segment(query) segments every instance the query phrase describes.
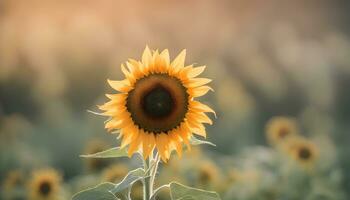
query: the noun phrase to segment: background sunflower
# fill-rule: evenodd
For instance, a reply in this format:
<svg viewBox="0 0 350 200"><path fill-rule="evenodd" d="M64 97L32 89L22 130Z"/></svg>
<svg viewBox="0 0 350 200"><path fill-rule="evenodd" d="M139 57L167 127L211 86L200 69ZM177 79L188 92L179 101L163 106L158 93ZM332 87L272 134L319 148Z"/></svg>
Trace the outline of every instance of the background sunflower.
<svg viewBox="0 0 350 200"><path fill-rule="evenodd" d="M33 200L55 200L60 199L61 181L61 176L56 170L52 169L41 169L43 170L38 170L33 172L32 176L28 183L28 199Z"/></svg>

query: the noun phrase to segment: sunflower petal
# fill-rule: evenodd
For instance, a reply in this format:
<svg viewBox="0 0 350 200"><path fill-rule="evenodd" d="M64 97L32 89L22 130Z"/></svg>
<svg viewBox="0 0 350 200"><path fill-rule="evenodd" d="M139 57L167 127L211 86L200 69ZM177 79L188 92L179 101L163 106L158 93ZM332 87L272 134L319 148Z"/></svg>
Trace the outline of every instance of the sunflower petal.
<svg viewBox="0 0 350 200"><path fill-rule="evenodd" d="M213 123L212 121L206 114L202 113L192 113L192 114L196 120L197 118L197 120L202 123L206 123L212 125Z"/></svg>
<svg viewBox="0 0 350 200"><path fill-rule="evenodd" d="M169 66L170 64L170 58L168 49L163 50L160 54L160 55L163 59L165 63L166 66Z"/></svg>
<svg viewBox="0 0 350 200"><path fill-rule="evenodd" d="M217 117L216 114L216 113L213 109L208 106L197 101L191 101L190 104L190 109L193 109L200 112L209 112L214 114L215 118Z"/></svg>
<svg viewBox="0 0 350 200"><path fill-rule="evenodd" d="M139 149L143 138L142 139L142 134L138 133L140 132L136 133L137 132L133 133L138 135L137 136L134 140L131 141L128 151L128 156L131 157L135 152L136 151ZM138 131L137 128L136 130Z"/></svg>
<svg viewBox="0 0 350 200"><path fill-rule="evenodd" d="M171 64L174 68L175 71L177 72L184 67L186 54L186 50L181 51L180 53L174 60Z"/></svg>
<svg viewBox="0 0 350 200"><path fill-rule="evenodd" d="M190 79L188 83L187 82L188 87L192 87L193 88L201 86L211 82L212 81L211 79L203 78L194 78Z"/></svg>
<svg viewBox="0 0 350 200"><path fill-rule="evenodd" d="M170 136L172 139L173 144L175 147L178 154L181 159L182 155L182 141L181 136L180 138L178 131L180 130L178 130L174 131L171 135L170 133Z"/></svg>
<svg viewBox="0 0 350 200"><path fill-rule="evenodd" d="M126 99L127 97L128 96L122 93L117 93L119 94L106 94L106 98L107 97L112 100L120 100L121 101Z"/></svg>
<svg viewBox="0 0 350 200"><path fill-rule="evenodd" d="M199 75L204 72L204 71L206 67L207 66L199 66L201 67L196 67L191 69L188 73L188 77L191 78L197 77Z"/></svg>
<svg viewBox="0 0 350 200"><path fill-rule="evenodd" d="M144 133L146 132L142 131L143 137L144 138L143 145L143 155L144 159L147 159L150 154L154 148L155 144L155 142L154 135L152 134Z"/></svg>
<svg viewBox="0 0 350 200"><path fill-rule="evenodd" d="M202 87L195 88L189 93L194 97L200 97L206 94L207 92L212 91L214 90L211 87L207 86L200 86Z"/></svg>
<svg viewBox="0 0 350 200"><path fill-rule="evenodd" d="M159 154L160 155L162 160L166 163L167 161L167 154L166 150L167 152L166 145L167 145L165 139L167 136L163 133L156 136L156 143Z"/></svg>
<svg viewBox="0 0 350 200"><path fill-rule="evenodd" d="M120 92L128 92L131 88L131 87L128 80L117 81L109 80L109 79L107 80L110 86L114 89Z"/></svg>
<svg viewBox="0 0 350 200"><path fill-rule="evenodd" d="M142 58L142 62L144 66L147 66L151 64L152 56L152 54L148 46L147 45L143 53Z"/></svg>
<svg viewBox="0 0 350 200"><path fill-rule="evenodd" d="M114 129L119 129L130 125L130 122L128 120L124 120L125 119L121 120L111 120L105 124L105 128L109 131L113 130Z"/></svg>
<svg viewBox="0 0 350 200"><path fill-rule="evenodd" d="M186 145L189 150L191 149L190 143L189 141L191 136L190 131L190 129L188 125L186 124L188 123L184 123L180 126L179 131L180 132L178 132L181 137L183 141Z"/></svg>
<svg viewBox="0 0 350 200"><path fill-rule="evenodd" d="M206 138L206 132L205 127L201 124L200 123L199 128L192 128L191 131L196 134L205 138Z"/></svg>

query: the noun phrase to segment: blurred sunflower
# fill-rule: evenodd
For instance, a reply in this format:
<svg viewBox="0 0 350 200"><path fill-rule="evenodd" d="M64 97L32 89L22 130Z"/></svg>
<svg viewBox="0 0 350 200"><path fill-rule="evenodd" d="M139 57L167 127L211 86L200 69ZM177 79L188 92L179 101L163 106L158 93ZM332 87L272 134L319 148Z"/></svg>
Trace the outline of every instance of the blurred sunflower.
<svg viewBox="0 0 350 200"><path fill-rule="evenodd" d="M318 149L316 145L310 141L303 138L298 137L290 140L286 143L285 148L286 151L290 156L304 167L310 169L314 166L318 156Z"/></svg>
<svg viewBox="0 0 350 200"><path fill-rule="evenodd" d="M151 52L147 46L142 55L142 61L138 61L131 59L126 63L127 68L122 64L121 69L126 78L120 81L108 81L112 88L120 92L116 94L106 94L110 101L99 107L103 112L102 114L111 118L104 127L110 131L120 128L120 135L122 138L121 148L129 145L128 153L129 157L142 147L144 160L148 157L154 148L157 148L162 160L166 162L169 158L172 151L176 150L181 157L182 151L182 141L189 146L189 141L193 133L201 136L206 137L206 131L203 123L213 124L211 120L205 113L207 112L216 113L209 107L193 99L204 95L211 89L207 84L212 80L205 78L195 78L204 71L205 66L199 67L193 67L193 65L185 66L185 62L186 50L182 51L170 64L169 51L165 50L160 53L156 51Z"/></svg>
<svg viewBox="0 0 350 200"><path fill-rule="evenodd" d="M228 185L230 185L236 183L239 179L241 174L240 173L237 169L232 168L232 169L229 170L227 174L227 181Z"/></svg>
<svg viewBox="0 0 350 200"><path fill-rule="evenodd" d="M107 182L117 183L121 181L128 172L128 167L122 164L116 164L111 166L110 166L104 170L102 175L102 179Z"/></svg>
<svg viewBox="0 0 350 200"><path fill-rule="evenodd" d="M93 154L106 150L109 146L105 141L97 139L94 139L87 142L84 152L85 155ZM109 162L108 160L104 159L89 158L84 160L86 165L87 170L92 171L97 171L103 169L104 167L108 166Z"/></svg>
<svg viewBox="0 0 350 200"><path fill-rule="evenodd" d="M61 176L56 170L52 169L46 169L42 170L34 171L32 177L28 185L29 199L32 200L53 200L57 199L60 191L61 177Z"/></svg>
<svg viewBox="0 0 350 200"><path fill-rule="evenodd" d="M2 185L2 189L1 191L3 194L3 198L7 200L11 199L15 199L17 194L16 194L23 185L25 181L24 175L23 175L22 171L17 170L13 170L13 171L8 172L6 176ZM1 198L1 194L0 196Z"/></svg>
<svg viewBox="0 0 350 200"><path fill-rule="evenodd" d="M294 119L289 117L284 117L280 116L282 117L274 117L269 120L266 126L266 132L268 141L273 145L278 145L280 144L287 139L294 136L298 135L298 128L296 123Z"/></svg>
<svg viewBox="0 0 350 200"><path fill-rule="evenodd" d="M201 163L197 170L198 170L197 184L200 186L205 187L212 186L218 183L219 177L219 171L216 165L211 162L207 161Z"/></svg>

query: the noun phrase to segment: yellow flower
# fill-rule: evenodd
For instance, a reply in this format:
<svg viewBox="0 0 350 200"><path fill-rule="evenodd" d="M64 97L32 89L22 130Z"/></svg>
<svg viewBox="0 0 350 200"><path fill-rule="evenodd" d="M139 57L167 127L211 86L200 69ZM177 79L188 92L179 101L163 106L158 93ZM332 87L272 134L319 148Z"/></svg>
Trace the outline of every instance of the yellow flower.
<svg viewBox="0 0 350 200"><path fill-rule="evenodd" d="M90 140L86 145L84 152L84 154L93 154L106 150L108 147L109 146L105 141L97 139L92 139L94 140ZM107 166L109 162L105 159L90 158L84 160L86 164L87 169L90 171L96 171L101 169Z"/></svg>
<svg viewBox="0 0 350 200"><path fill-rule="evenodd" d="M113 165L104 170L103 174L102 175L103 180L107 182L117 183L121 181L127 174L128 173L128 169L125 165L121 164L117 164Z"/></svg>
<svg viewBox="0 0 350 200"><path fill-rule="evenodd" d="M285 141L289 138L298 135L298 128L296 123L294 119L289 117L272 117L274 118L270 119L266 126L266 132L268 141L273 145L278 145Z"/></svg>
<svg viewBox="0 0 350 200"><path fill-rule="evenodd" d="M220 180L220 176L219 171L217 167L214 163L207 161L201 163L197 170L198 172L197 182L200 187L206 187L204 188L210 187L214 187L218 185ZM219 188L214 188L217 189Z"/></svg>
<svg viewBox="0 0 350 200"><path fill-rule="evenodd" d="M204 95L212 89L206 85L212 80L205 78L195 78L204 71L205 66L195 67L192 65L184 66L186 51L182 51L171 63L168 50L165 50L160 53L156 51L151 52L147 46L142 56L142 60L138 61L131 59L126 63L126 67L122 64L121 69L125 76L125 80L115 81L108 80L109 84L119 93L105 95L111 100L98 108L104 111L103 115L110 117L110 120L106 123L105 128L109 131L118 130L122 139L121 147L129 146L128 152L131 157L137 150L142 149L144 160L148 157L155 147L165 163L168 160L172 151L176 150L181 157L182 149L182 143L189 145L189 141L193 133L201 136L206 137L206 131L203 123L212 124L211 119L204 113L208 112L215 113L211 108L193 99Z"/></svg>
<svg viewBox="0 0 350 200"><path fill-rule="evenodd" d="M2 191L5 199L14 199L16 190L18 190L23 184L25 180L24 179L23 173L19 170L14 170L9 172L8 172L4 181L2 185L3 189L1 190L0 191Z"/></svg>
<svg viewBox="0 0 350 200"><path fill-rule="evenodd" d="M318 156L318 149L316 145L310 141L307 140L303 138L298 137L288 140L288 141L285 145L285 149L288 154L296 161L302 165L302 166L308 168L306 169L310 169L313 167Z"/></svg>
<svg viewBox="0 0 350 200"><path fill-rule="evenodd" d="M33 172L33 174L28 186L29 198L31 200L53 200L57 199L60 191L61 177L61 176L56 170L52 169L42 169L44 170L40 170Z"/></svg>

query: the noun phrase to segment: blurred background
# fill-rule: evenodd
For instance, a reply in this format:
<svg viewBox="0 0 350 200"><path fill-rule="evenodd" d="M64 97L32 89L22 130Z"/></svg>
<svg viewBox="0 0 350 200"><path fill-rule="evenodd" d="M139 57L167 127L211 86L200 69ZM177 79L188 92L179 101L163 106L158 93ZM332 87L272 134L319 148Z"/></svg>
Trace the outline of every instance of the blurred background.
<svg viewBox="0 0 350 200"><path fill-rule="evenodd" d="M169 49L172 59L183 49L187 49L187 64L208 65L204 75L214 80L212 86L216 91L201 99L216 110L218 117L212 126L208 127L208 138L216 147L206 146L193 150L185 161L186 167L177 167L176 161L163 169L165 176L160 180L175 179L193 186L219 191L223 199L350 199L350 101L350 84L350 1L343 0L331 1L256 1L231 0L213 1L208 0L172 1L130 1L124 0L80 1L0 0L0 179L3 199L13 199L16 195L28 198L28 184L33 178L32 173L48 167L60 175L61 199L69 199L71 194L101 181L113 165L119 173L133 167L133 161L123 160L94 161L81 159L79 155L109 148L118 144L113 135L107 134L102 124L105 118L89 114L87 110L98 111L96 106L106 101L105 92L113 92L106 82L107 78L122 79L120 64L130 58L139 59L146 45L153 49ZM269 120L277 116L287 116L295 120L301 135L314 143L320 152L312 173L295 171L293 165L282 161L287 157L267 141L265 127ZM191 163L191 154L196 154L200 162ZM209 179L209 184L200 183L202 179ZM291 177L301 177L297 181Z"/></svg>

